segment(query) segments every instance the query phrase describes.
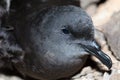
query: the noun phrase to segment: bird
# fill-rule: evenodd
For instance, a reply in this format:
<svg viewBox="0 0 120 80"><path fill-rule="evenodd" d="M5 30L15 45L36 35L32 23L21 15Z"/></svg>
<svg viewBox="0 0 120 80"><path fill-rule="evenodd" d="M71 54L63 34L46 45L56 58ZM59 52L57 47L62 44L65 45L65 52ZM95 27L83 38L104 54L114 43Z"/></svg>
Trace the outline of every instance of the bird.
<svg viewBox="0 0 120 80"><path fill-rule="evenodd" d="M94 38L94 26L90 17L86 12L79 7L68 5L66 6L57 6L45 8L39 11L38 10L33 12L28 15L21 17L17 15L16 16L15 20L11 20L10 19L11 23L10 25L14 27L14 36L16 41L14 42L20 46L16 49L14 44L11 49L10 47L8 53L8 54L12 55L10 59L15 67L21 74L29 76L35 79L44 80L56 80L69 77L73 75L81 69L85 63L88 57L88 55L92 55L96 57L105 65L110 69L112 65L112 62L110 57L102 51ZM16 50L15 53L14 52L14 48ZM7 47L6 50L8 49ZM20 54L15 54L18 53Z"/></svg>

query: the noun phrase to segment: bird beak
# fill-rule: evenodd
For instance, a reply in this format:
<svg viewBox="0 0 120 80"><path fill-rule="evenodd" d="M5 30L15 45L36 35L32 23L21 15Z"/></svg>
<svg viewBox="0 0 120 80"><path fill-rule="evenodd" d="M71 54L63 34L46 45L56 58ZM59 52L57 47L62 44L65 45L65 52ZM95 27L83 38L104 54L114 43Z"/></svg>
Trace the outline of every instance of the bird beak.
<svg viewBox="0 0 120 80"><path fill-rule="evenodd" d="M95 56L96 57L105 65L110 69L112 66L112 61L110 57L108 55L101 51L99 47L96 46L98 46L94 41L93 44L89 45L82 45L87 52Z"/></svg>

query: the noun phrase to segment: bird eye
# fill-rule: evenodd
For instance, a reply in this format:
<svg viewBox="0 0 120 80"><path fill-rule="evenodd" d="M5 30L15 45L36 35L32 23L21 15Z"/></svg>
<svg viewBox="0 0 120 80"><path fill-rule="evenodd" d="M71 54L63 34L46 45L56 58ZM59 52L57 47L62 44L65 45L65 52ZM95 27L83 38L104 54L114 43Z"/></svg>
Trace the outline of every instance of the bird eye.
<svg viewBox="0 0 120 80"><path fill-rule="evenodd" d="M66 29L62 29L63 33L65 34L69 34L70 33L69 30Z"/></svg>

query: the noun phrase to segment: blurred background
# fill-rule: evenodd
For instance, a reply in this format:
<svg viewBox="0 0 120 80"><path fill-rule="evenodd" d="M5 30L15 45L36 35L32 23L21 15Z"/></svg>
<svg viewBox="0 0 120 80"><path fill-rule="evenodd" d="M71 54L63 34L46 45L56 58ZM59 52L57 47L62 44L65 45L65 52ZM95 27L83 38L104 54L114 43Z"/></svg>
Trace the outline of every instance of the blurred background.
<svg viewBox="0 0 120 80"><path fill-rule="evenodd" d="M111 71L108 72L106 67L105 66L101 64L101 62L94 57L92 56L87 60L86 64L81 71L81 72L73 77L72 76L72 80L120 80L120 0L11 0L10 4L5 2L9 2L9 0L0 0L0 17L2 14L1 12L5 7L9 12L9 8L11 13L12 11L14 15L15 10L20 10L27 6L29 7L31 3L34 6L41 5L41 8L45 7L47 4L47 6L56 5L74 5L80 7L86 11L92 19L95 27L95 37L99 44L100 44L103 51L110 56L113 62L113 67L112 65ZM0 71L0 80L24 80L19 76L21 76L17 71L13 69L11 70L4 68L1 70ZM6 8L5 5L8 4L8 5ZM0 62L1 64L3 63L1 62ZM8 67L8 65L5 66ZM4 62L3 64L5 64Z"/></svg>

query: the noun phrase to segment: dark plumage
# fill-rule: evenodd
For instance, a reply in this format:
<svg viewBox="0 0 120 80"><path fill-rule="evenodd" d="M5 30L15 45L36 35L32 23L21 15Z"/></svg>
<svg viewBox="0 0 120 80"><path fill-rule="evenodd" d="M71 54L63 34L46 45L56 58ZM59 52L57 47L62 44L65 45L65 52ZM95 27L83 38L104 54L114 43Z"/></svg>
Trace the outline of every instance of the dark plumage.
<svg viewBox="0 0 120 80"><path fill-rule="evenodd" d="M55 7L47 8L42 10L33 12L26 16L21 17L17 16L15 20L11 20L12 26L14 26L14 32L17 43L21 46L22 49L20 50L21 52L20 58L14 58L10 59L12 60L15 67L22 73L36 79L47 80L54 80L68 77L74 74L79 70L81 69L85 62L88 55L93 55L95 56L102 61L102 63L106 65L110 69L112 65L111 59L105 54L101 51L98 45L94 39L94 29L93 24L91 19L87 14L87 13L78 7L70 6L58 6L60 7ZM12 54L13 56L17 55ZM17 57L19 57L19 55L18 54Z"/></svg>

